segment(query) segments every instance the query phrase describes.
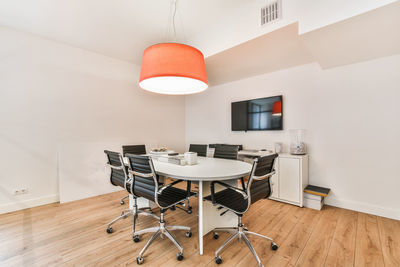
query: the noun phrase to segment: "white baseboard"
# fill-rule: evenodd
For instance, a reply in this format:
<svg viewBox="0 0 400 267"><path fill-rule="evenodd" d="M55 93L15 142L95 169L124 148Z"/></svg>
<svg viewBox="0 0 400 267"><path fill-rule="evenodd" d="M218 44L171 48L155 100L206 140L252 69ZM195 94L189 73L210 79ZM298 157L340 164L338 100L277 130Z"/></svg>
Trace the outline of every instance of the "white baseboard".
<svg viewBox="0 0 400 267"><path fill-rule="evenodd" d="M384 217L393 219L400 220L400 209L396 209L378 206L365 203L347 200L339 199L332 197L328 196L325 200L325 204L346 209L357 211L370 214Z"/></svg>
<svg viewBox="0 0 400 267"><path fill-rule="evenodd" d="M32 199L25 200L17 202L9 203L0 205L0 214L6 213L14 211L21 210L34 207L52 203L60 201L59 200L59 195L57 194L52 194L54 195L50 195Z"/></svg>

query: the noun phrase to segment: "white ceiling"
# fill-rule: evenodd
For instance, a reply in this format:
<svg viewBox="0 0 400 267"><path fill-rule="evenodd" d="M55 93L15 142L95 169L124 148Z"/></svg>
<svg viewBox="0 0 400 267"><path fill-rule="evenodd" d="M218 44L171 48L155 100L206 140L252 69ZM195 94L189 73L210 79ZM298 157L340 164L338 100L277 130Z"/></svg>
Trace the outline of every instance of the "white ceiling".
<svg viewBox="0 0 400 267"><path fill-rule="evenodd" d="M358 62L400 53L400 1L390 4L365 13L301 35L301 38L308 50L312 52L313 56L320 65L324 69Z"/></svg>
<svg viewBox="0 0 400 267"><path fill-rule="evenodd" d="M0 0L0 25L6 26L36 34L49 39L58 41L105 55L140 64L143 50L149 45L160 42L173 41L172 27L168 23L171 10L171 0L47 0ZM241 4L239 0L180 0L178 4L176 18L177 40L189 43L193 36L197 36L211 27L221 10L227 10ZM172 33L168 35L168 29Z"/></svg>
<svg viewBox="0 0 400 267"><path fill-rule="evenodd" d="M400 52L400 1L373 10L318 29L321 21L320 16L329 14L333 9L337 15L345 2L354 6L345 15L360 14L366 7L370 8L386 4L394 0L375 1L371 0L340 0L331 1L328 11L321 3L318 9L311 0L305 1L301 6L297 0L285 0L283 7L283 19L267 27L259 27L259 7L271 0L179 0L176 17L177 41L199 47L206 56L207 71L211 85L223 83L294 66L316 61L324 68L353 63ZM143 50L149 45L160 42L174 41L170 24L172 0L0 0L0 25L28 32L53 40L140 65ZM311 25L317 29L299 35L302 23L311 29ZM260 36L251 40L250 36Z"/></svg>
<svg viewBox="0 0 400 267"><path fill-rule="evenodd" d="M369 60L380 57L388 56L400 53L400 2L396 2L353 17L300 35L297 22L278 29L274 31L206 58L207 71L210 84L215 85L242 79L253 76L313 62L317 62L323 69Z"/></svg>
<svg viewBox="0 0 400 267"><path fill-rule="evenodd" d="M226 50L222 52L207 58L206 62L208 77L211 85L220 84L253 76L291 67L305 64L313 62L313 58L304 45L298 34L298 23L294 23L232 48Z"/></svg>

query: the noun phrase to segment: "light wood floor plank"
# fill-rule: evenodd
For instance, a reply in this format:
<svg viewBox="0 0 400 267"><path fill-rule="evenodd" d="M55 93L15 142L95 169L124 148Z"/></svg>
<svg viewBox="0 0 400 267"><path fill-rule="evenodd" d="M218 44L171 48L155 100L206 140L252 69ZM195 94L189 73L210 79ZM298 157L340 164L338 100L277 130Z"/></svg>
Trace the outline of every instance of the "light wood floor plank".
<svg viewBox="0 0 400 267"><path fill-rule="evenodd" d="M270 263L271 266L294 266L296 263L310 236L318 222L321 216L321 212L315 210L309 209L304 208L304 215L298 223L294 228L289 234L288 238L282 243L279 243L280 247L275 255L271 258Z"/></svg>
<svg viewBox="0 0 400 267"><path fill-rule="evenodd" d="M40 250L44 253L52 251L59 252L59 247L63 247L67 244L70 244L68 240L80 238L77 242L82 242L89 233L101 228L104 232L104 224L116 217L120 215L120 212L113 215L100 212L95 212L88 216L76 215L74 220L62 221L64 220L50 221L48 225L44 225L39 228L35 228L29 227L31 223L26 223L21 236L17 236L16 240L12 239L3 243L5 245L0 248L1 256L2 260L20 255L22 253L34 253L33 250L40 255ZM114 210L113 206L106 206L107 209ZM50 224L52 227L48 228Z"/></svg>
<svg viewBox="0 0 400 267"><path fill-rule="evenodd" d="M368 266L379 267L384 266L382 251L377 220L377 216L362 213L358 213L357 238L355 258L355 266Z"/></svg>
<svg viewBox="0 0 400 267"><path fill-rule="evenodd" d="M114 225L115 232L111 234L105 233L107 223L119 215L128 205L120 206L119 201L126 193L122 191L64 204L56 203L16 212L0 215L0 266L135 266L137 255L149 238L150 234L143 235L140 243L133 243L131 235L131 219L122 220ZM280 246L278 251L270 251L269 242L256 238L249 238L265 266L353 266L399 266L400 222L388 219L327 206L321 212L269 200L263 200L254 204L243 217L243 222L249 230L273 237ZM143 266L215 266L214 253L229 235L221 233L219 240L214 240L211 232L205 236L204 255L200 256L198 252L197 225L197 199L193 198L192 203L194 211L191 216L180 210L166 212L166 220L168 224L188 225L192 228L193 238L186 238L183 231L177 231L173 233L184 248L184 259L181 263L176 260L177 248L166 239L155 241L146 253ZM224 261L222 266L256 266L256 262L245 244L236 242L226 249L222 254ZM154 219L147 217L139 217L138 229L158 225Z"/></svg>
<svg viewBox="0 0 400 267"><path fill-rule="evenodd" d="M310 237L295 266L323 266L328 252L330 247L339 216L341 215L342 210L328 206L321 210L321 217L318 223Z"/></svg>
<svg viewBox="0 0 400 267"><path fill-rule="evenodd" d="M334 235L332 243L329 250L325 265L330 267L335 266L341 266L345 267L350 266L354 266L354 257L356 240L357 220L357 212L352 211L348 210L343 210L341 216L338 221Z"/></svg>
<svg viewBox="0 0 400 267"><path fill-rule="evenodd" d="M386 267L391 267L400 266L400 221L393 220L388 218L378 217L378 224L380 235L380 240L382 243L382 249L384 261Z"/></svg>

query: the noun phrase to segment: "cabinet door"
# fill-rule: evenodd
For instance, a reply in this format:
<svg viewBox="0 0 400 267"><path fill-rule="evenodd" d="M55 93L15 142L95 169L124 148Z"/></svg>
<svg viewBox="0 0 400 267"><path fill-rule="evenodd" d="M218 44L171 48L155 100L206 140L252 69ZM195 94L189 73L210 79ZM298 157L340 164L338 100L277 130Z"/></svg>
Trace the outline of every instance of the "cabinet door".
<svg viewBox="0 0 400 267"><path fill-rule="evenodd" d="M275 161L275 174L269 179L271 179L271 183L272 193L270 197L275 198L279 198L279 159L278 157Z"/></svg>
<svg viewBox="0 0 400 267"><path fill-rule="evenodd" d="M279 198L284 200L298 203L300 199L300 160L292 158L279 158Z"/></svg>

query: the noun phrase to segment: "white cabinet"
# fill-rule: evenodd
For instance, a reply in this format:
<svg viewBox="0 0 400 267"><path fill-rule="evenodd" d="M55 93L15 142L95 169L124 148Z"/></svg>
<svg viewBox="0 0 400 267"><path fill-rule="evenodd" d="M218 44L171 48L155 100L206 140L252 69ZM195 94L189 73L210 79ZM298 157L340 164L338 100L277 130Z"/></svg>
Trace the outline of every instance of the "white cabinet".
<svg viewBox="0 0 400 267"><path fill-rule="evenodd" d="M283 200L295 202L298 202L299 198L299 192L300 188L299 179L299 170L300 160L291 158L280 158L279 171L279 193L278 197Z"/></svg>
<svg viewBox="0 0 400 267"><path fill-rule="evenodd" d="M276 173L271 179L271 183L273 191L269 199L271 199L300 206L301 208L303 205L303 192L304 188L308 185L308 155L300 155L280 154L275 164L275 169Z"/></svg>

